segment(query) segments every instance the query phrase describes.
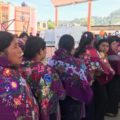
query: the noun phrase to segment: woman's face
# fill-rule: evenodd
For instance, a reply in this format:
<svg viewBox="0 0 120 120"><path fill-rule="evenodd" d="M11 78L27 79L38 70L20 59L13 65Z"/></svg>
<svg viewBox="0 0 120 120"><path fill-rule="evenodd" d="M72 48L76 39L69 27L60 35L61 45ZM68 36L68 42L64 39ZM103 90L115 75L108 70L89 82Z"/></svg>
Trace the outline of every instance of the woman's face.
<svg viewBox="0 0 120 120"><path fill-rule="evenodd" d="M115 52L117 52L117 49L118 43L115 41L111 43L111 49Z"/></svg>
<svg viewBox="0 0 120 120"><path fill-rule="evenodd" d="M16 38L15 37L13 41L12 41L10 45L5 51L9 61L10 61L11 64L17 65L21 64L23 57L23 53L21 49L18 44L18 42Z"/></svg>
<svg viewBox="0 0 120 120"><path fill-rule="evenodd" d="M45 60L46 54L46 48L42 50L40 50L40 60L41 62L44 58Z"/></svg>
<svg viewBox="0 0 120 120"><path fill-rule="evenodd" d="M25 36L22 38L25 43L27 43L25 42L29 39L27 38L29 37Z"/></svg>
<svg viewBox="0 0 120 120"><path fill-rule="evenodd" d="M107 53L109 50L109 43L105 42L102 42L99 46L99 50L102 52Z"/></svg>
<svg viewBox="0 0 120 120"><path fill-rule="evenodd" d="M118 46L118 52L120 52L120 46Z"/></svg>
<svg viewBox="0 0 120 120"><path fill-rule="evenodd" d="M71 52L71 55L74 55L76 50L74 47Z"/></svg>

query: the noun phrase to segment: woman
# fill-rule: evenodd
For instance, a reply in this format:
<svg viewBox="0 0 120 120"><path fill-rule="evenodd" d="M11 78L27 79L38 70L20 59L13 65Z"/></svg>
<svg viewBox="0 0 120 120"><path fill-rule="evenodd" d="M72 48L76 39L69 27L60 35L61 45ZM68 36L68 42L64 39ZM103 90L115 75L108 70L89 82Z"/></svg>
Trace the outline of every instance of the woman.
<svg viewBox="0 0 120 120"><path fill-rule="evenodd" d="M39 114L38 106L36 103L36 101L33 96L30 90L28 84L27 86L26 82L21 76L18 71L18 66L21 64L22 60L23 53L18 44L16 37L14 37L11 33L5 32L0 32L0 119L3 120L39 120L38 112Z"/></svg>
<svg viewBox="0 0 120 120"><path fill-rule="evenodd" d="M27 41L29 37L27 33L26 32L22 32L19 37L19 45L24 52L24 47L26 43L26 41Z"/></svg>
<svg viewBox="0 0 120 120"><path fill-rule="evenodd" d="M83 61L84 61L84 62L87 67L87 72L90 73L90 77L92 78L91 85L92 90L93 88L93 92L95 92L94 83L93 85L94 81L94 76L97 75L95 76L100 76L101 73L105 73L108 74L108 72L107 68L106 68L101 60L101 59L96 49L93 47L94 43L94 37L92 33L90 32L87 32L83 33L83 34L80 40L79 47L76 49L75 56L76 57ZM86 112L87 116L86 114L86 120L95 120L95 103L94 99L95 101L94 97L93 99L89 105L88 104L86 109L87 114Z"/></svg>
<svg viewBox="0 0 120 120"><path fill-rule="evenodd" d="M107 110L107 115L115 117L113 116L116 116L118 113L118 106L120 95L120 56L118 54L118 45L117 41L118 37L114 36L111 36L108 41L109 41L110 49L108 53L108 59L112 68L114 69L115 73L115 75L112 80L107 86L108 93L109 97L108 109Z"/></svg>
<svg viewBox="0 0 120 120"><path fill-rule="evenodd" d="M112 80L112 78L115 73L115 72L109 63L108 58L109 44L108 40L106 39L101 39L101 41L100 39L96 45L96 48L99 53L98 52L100 59L101 57L101 60L104 66L106 66L106 70L109 71L107 73L109 74L102 73L102 75L98 77L100 78L98 80L101 85L104 85L108 83Z"/></svg>
<svg viewBox="0 0 120 120"><path fill-rule="evenodd" d="M56 51L52 58L48 62L48 64L55 68L55 69L59 75L64 87L66 91L67 96L65 100L60 102L60 104L62 120L79 120L83 117L84 113L79 114L81 113L80 112L84 112L82 107L85 103L89 103L92 97L92 92L90 86L88 82L87 76L85 73L86 67L80 60L75 58L72 54L74 49L74 45L75 45L73 37L69 35L63 35L60 39L59 43L59 47ZM81 110L82 108L82 111Z"/></svg>
<svg viewBox="0 0 120 120"><path fill-rule="evenodd" d="M61 80L60 82L59 77L56 73L50 66L46 65L45 66L42 62L46 55L46 45L45 41L41 38L37 37L30 37L28 41L26 42L24 54L25 59L29 61L25 63L24 68L24 73L23 75L26 79L27 77L27 82L28 82L31 88L33 93L37 100L39 104L40 112L40 120L55 120L59 119L58 113L59 113L58 109L58 105L59 99L63 99L65 96L65 92L62 85Z"/></svg>
<svg viewBox="0 0 120 120"><path fill-rule="evenodd" d="M104 120L104 116L107 108L108 96L107 90L106 89L106 85L111 81L113 76L114 76L115 72L111 67L108 61L107 54L109 50L109 44L107 40L105 39L101 39L101 41L100 39L96 45L96 47L99 53L99 55L102 61L106 67L109 74L102 73L100 76L95 77L95 83L94 81L95 90L94 94L95 98L95 120Z"/></svg>

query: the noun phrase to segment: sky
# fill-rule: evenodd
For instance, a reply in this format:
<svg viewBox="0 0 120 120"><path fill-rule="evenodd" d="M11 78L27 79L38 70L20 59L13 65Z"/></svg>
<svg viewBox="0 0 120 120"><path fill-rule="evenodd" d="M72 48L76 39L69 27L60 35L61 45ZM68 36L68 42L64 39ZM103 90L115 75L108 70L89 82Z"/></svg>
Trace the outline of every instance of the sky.
<svg viewBox="0 0 120 120"><path fill-rule="evenodd" d="M35 8L36 8L37 12L37 19L41 21L45 20L45 21L50 19L53 20L54 20L54 7L51 2L51 0L2 0L4 1L8 1L15 5L20 5L23 1L27 4ZM88 5L87 3L84 3L80 4L73 5L61 7L58 8L59 14L58 12L59 16L59 20L72 20L76 18L78 18L78 19L83 17L87 17L88 11ZM120 9L120 0L97 0L93 2L92 3L92 16L104 17L109 15L112 11Z"/></svg>

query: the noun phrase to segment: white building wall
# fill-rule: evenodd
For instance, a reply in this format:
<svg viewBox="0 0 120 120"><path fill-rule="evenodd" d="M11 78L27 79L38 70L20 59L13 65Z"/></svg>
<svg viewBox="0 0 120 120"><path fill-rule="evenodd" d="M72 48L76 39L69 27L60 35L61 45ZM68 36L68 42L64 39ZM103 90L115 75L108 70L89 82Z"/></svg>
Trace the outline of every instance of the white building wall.
<svg viewBox="0 0 120 120"><path fill-rule="evenodd" d="M13 19L15 19L15 7L13 5L10 5L10 7L9 7L10 9L9 9L9 20L12 20L12 21L9 22L8 24L11 24L8 29L12 33L14 34L15 33L15 21L13 22ZM12 23L12 24L11 23Z"/></svg>

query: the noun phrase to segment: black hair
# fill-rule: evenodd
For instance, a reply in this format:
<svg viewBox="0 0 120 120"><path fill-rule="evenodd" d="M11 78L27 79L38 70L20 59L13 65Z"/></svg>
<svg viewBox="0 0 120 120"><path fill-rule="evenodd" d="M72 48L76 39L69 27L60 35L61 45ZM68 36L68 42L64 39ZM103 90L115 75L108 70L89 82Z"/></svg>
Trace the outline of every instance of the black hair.
<svg viewBox="0 0 120 120"><path fill-rule="evenodd" d="M112 42L116 41L116 42L120 39L116 36L110 36L109 38L108 36L108 41L111 46Z"/></svg>
<svg viewBox="0 0 120 120"><path fill-rule="evenodd" d="M38 33L36 33L36 36L39 37L41 35Z"/></svg>
<svg viewBox="0 0 120 120"><path fill-rule="evenodd" d="M90 32L84 32L82 36L81 37L78 48L77 49L75 53L75 57L77 57L81 54L85 52L87 45L91 44L91 43L93 39L93 34Z"/></svg>
<svg viewBox="0 0 120 120"><path fill-rule="evenodd" d="M66 50L70 53L74 47L75 44L74 39L71 35L68 35L66 34L64 35L60 38L58 46L60 46L58 47Z"/></svg>
<svg viewBox="0 0 120 120"><path fill-rule="evenodd" d="M39 37L32 36L30 37L29 38L25 45L24 53L24 57L27 59L31 60L41 51L39 50L44 50L46 47L46 43L43 39Z"/></svg>
<svg viewBox="0 0 120 120"><path fill-rule="evenodd" d="M9 47L15 36L12 34L8 32L2 31L0 31L0 52L4 52L5 49Z"/></svg>
<svg viewBox="0 0 120 120"><path fill-rule="evenodd" d="M99 52L99 46L103 43L105 42L109 44L107 39L99 39L101 40L97 41L97 43L96 43L95 47Z"/></svg>
<svg viewBox="0 0 120 120"><path fill-rule="evenodd" d="M26 32L22 32L19 37L19 38L23 38L23 37L27 36L27 39L29 37L27 33Z"/></svg>
<svg viewBox="0 0 120 120"><path fill-rule="evenodd" d="M30 32L29 36L31 36L29 37L33 36L32 32Z"/></svg>

